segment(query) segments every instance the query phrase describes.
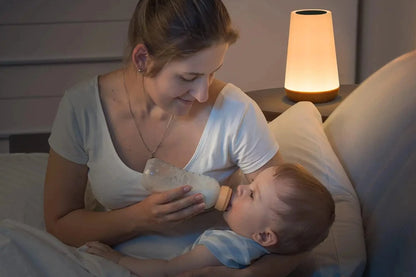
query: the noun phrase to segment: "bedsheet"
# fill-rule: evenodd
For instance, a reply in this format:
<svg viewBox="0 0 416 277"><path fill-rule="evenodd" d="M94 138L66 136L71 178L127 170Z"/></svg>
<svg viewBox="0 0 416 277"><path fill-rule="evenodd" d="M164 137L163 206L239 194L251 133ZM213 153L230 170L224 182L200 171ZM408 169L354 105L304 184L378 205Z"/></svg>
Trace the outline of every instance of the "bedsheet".
<svg viewBox="0 0 416 277"><path fill-rule="evenodd" d="M81 276L130 276L129 271L100 257L91 255L76 248L67 246L45 231L43 212L43 186L47 164L48 154L44 153L18 153L14 154L0 154L0 276Z"/></svg>
<svg viewBox="0 0 416 277"><path fill-rule="evenodd" d="M14 154L0 154L0 220L8 218L20 222L27 224L41 230L45 230L43 214L43 186L47 164L48 154L44 153L32 153L28 154L22 153Z"/></svg>
<svg viewBox="0 0 416 277"><path fill-rule="evenodd" d="M115 276L124 277L128 277L132 276L128 270L114 263L108 261L103 258L89 254L82 250L74 247L67 246L48 233L25 224L6 219L0 222L0 276L68 276L91 277L95 276L110 277Z"/></svg>

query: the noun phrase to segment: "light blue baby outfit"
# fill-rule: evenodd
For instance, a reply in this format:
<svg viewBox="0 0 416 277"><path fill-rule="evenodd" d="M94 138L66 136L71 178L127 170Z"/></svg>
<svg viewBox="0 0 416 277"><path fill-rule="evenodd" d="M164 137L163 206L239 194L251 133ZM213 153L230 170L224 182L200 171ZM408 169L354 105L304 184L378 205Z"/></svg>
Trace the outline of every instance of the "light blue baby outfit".
<svg viewBox="0 0 416 277"><path fill-rule="evenodd" d="M253 240L239 235L230 230L207 230L196 240L192 247L199 245L203 245L208 248L221 263L228 267L235 268L243 268L249 265L254 260L270 252L262 246Z"/></svg>

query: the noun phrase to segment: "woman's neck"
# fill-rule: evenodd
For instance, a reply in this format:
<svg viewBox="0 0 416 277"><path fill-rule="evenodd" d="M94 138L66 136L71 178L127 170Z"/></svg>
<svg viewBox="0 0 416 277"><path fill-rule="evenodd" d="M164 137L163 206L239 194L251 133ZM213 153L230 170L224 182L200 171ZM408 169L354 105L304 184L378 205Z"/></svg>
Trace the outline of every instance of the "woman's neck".
<svg viewBox="0 0 416 277"><path fill-rule="evenodd" d="M142 119L168 120L171 115L156 105L148 93L145 86L145 80L146 78L143 73L136 72L137 71L131 62L123 71L123 75L124 87L126 92L127 100L130 101L131 108L136 117Z"/></svg>

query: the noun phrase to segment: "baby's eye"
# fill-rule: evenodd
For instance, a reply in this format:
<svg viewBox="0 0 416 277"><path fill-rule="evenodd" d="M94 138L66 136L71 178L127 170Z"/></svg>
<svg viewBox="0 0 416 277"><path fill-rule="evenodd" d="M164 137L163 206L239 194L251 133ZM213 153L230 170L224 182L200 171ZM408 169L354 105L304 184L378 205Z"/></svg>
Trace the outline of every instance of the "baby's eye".
<svg viewBox="0 0 416 277"><path fill-rule="evenodd" d="M254 200L254 193L251 189L250 191L250 198L253 198Z"/></svg>

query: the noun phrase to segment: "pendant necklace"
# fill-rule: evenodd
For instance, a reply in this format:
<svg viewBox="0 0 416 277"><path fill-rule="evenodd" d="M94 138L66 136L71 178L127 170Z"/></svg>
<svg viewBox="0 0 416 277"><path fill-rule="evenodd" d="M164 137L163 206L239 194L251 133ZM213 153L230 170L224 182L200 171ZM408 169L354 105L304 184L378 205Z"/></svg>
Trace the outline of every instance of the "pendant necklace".
<svg viewBox="0 0 416 277"><path fill-rule="evenodd" d="M150 158L154 158L157 151L165 139L174 117L173 113L170 117L169 120L163 133L160 141L154 149L155 150L151 150L149 146L146 143L141 132L140 127L138 123L135 118L133 111L132 111L130 99L126 84L125 74L126 72L126 68L123 72L123 82L128 101L129 109L130 114L134 122L137 131L142 142L146 149L150 154Z"/></svg>

